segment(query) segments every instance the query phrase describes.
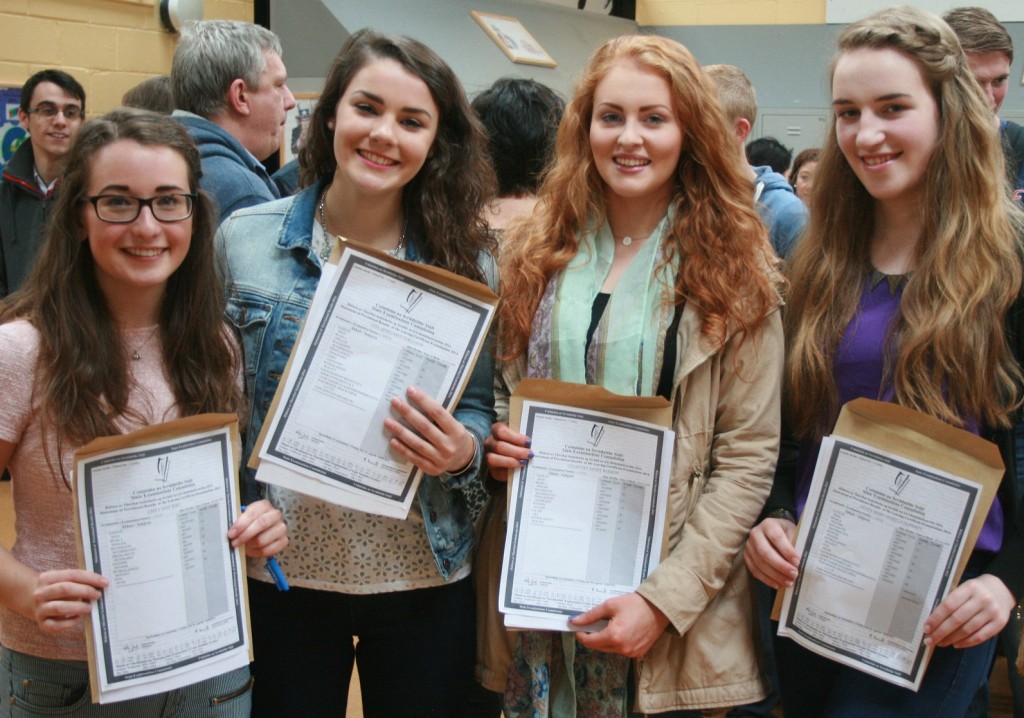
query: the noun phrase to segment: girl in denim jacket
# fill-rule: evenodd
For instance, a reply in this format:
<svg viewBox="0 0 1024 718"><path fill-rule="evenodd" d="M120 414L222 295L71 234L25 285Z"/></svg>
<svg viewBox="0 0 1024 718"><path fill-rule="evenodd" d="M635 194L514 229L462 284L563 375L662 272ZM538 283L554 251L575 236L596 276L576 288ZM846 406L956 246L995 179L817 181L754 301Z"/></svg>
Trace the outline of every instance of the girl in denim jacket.
<svg viewBox="0 0 1024 718"><path fill-rule="evenodd" d="M414 386L392 401L393 415L382 426L392 435L391 447L426 473L407 520L396 520L351 510L276 487L250 484L250 492L263 492L283 512L290 529L291 548L279 560L293 590L278 594L262 566L252 565L250 591L255 642L268 647L255 662L254 715L277 716L307 714L344 716L353 661L357 662L366 716L460 716L464 693L472 678L474 616L470 576L474 508L480 501L481 445L493 419L493 359L486 348L455 411L450 412ZM489 239L478 217L494 182L485 156L485 138L452 71L435 53L414 40L363 30L350 36L333 62L299 159L305 189L294 197L234 213L222 226L219 238L228 273L230 317L242 335L251 408L246 453L251 452L326 261L340 236L405 259L428 263L495 286Z"/></svg>

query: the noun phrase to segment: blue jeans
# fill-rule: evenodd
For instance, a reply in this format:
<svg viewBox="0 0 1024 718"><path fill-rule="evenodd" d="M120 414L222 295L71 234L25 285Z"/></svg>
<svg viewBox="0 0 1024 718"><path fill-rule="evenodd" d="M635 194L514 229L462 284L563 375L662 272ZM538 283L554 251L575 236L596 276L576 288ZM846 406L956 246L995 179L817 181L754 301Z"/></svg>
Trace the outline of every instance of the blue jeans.
<svg viewBox="0 0 1024 718"><path fill-rule="evenodd" d="M803 648L790 639L776 637L776 654L784 715L788 718L815 718L819 716L836 718L962 718L977 691L985 682L996 644L995 638L969 649L939 648L935 650L919 691L914 692L827 659Z"/></svg>
<svg viewBox="0 0 1024 718"><path fill-rule="evenodd" d="M33 716L73 716L83 718L245 718L250 715L252 682L247 666L183 688L151 696L102 705L91 703L87 662L81 661L47 659L0 648L0 718L27 718Z"/></svg>

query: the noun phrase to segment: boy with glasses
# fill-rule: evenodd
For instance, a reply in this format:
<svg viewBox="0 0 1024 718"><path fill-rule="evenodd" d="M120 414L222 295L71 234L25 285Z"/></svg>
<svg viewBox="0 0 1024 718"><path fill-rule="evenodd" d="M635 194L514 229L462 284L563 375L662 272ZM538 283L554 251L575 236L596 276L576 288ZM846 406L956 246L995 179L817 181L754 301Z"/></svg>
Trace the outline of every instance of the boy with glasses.
<svg viewBox="0 0 1024 718"><path fill-rule="evenodd" d="M22 87L18 114L20 125L30 134L4 167L0 187L0 297L5 297L19 287L29 273L42 240L43 230L60 180L62 160L81 124L85 113L85 93L80 83L67 73L56 69L48 69L35 73Z"/></svg>

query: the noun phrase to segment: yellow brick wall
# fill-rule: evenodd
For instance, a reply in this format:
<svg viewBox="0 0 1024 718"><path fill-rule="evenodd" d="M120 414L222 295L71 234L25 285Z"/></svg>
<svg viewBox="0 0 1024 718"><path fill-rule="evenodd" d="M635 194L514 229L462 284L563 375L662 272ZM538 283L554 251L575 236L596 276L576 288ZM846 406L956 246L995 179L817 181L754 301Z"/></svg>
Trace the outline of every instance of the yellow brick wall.
<svg viewBox="0 0 1024 718"><path fill-rule="evenodd" d="M140 81L154 75L168 73L177 35L164 30L159 21L157 0L0 0L0 26L3 30L3 38L0 42L0 85L20 87L29 76L38 70L53 67L67 71L82 83L87 95L87 108L90 115L100 114L118 105L124 92ZM204 19L253 20L253 0L204 0Z"/></svg>
<svg viewBox="0 0 1024 718"><path fill-rule="evenodd" d="M637 23L642 26L705 25L761 25L784 24L821 24L825 22L825 0L637 0Z"/></svg>

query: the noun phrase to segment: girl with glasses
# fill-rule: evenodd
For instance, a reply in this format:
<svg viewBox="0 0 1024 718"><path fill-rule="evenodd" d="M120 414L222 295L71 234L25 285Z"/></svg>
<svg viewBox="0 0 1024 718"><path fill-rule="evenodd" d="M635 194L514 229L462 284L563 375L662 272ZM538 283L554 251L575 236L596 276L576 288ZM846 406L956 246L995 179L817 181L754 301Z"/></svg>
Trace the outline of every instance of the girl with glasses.
<svg viewBox="0 0 1024 718"><path fill-rule="evenodd" d="M91 705L83 619L109 582L103 576L78 569L70 476L74 451L95 437L126 433L147 425L205 412L235 412L242 409L240 352L223 320L221 285L214 264L212 215L208 198L199 191L200 156L185 131L169 117L121 109L85 124L68 154L64 184L41 253L26 284L0 311L0 382L6 392L0 408L0 465L11 470L17 535L12 551L0 550L0 716L67 713L79 716L249 716L251 681L246 667L174 691L107 705ZM257 502L236 520L225 539L254 556L272 556L288 543L281 515L266 502Z"/></svg>

